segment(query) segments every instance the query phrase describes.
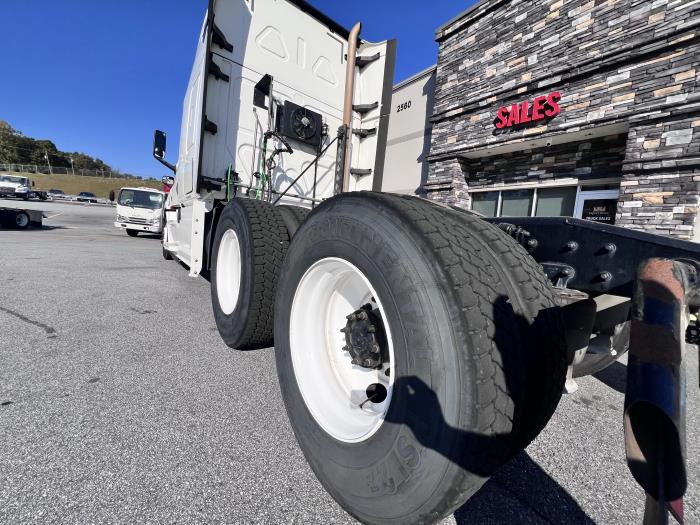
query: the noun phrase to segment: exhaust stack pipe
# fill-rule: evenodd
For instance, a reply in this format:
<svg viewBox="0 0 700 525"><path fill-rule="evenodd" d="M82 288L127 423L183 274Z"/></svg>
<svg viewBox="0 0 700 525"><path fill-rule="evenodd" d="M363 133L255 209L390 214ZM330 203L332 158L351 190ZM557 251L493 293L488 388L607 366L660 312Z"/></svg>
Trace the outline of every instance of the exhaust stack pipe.
<svg viewBox="0 0 700 525"><path fill-rule="evenodd" d="M345 134L343 158L342 181L342 191L347 192L349 188L350 150L352 134L352 121L355 75L357 44L361 30L362 24L359 22L354 25L350 33L348 40L348 46L346 70L346 77L343 112L343 125L345 128Z"/></svg>

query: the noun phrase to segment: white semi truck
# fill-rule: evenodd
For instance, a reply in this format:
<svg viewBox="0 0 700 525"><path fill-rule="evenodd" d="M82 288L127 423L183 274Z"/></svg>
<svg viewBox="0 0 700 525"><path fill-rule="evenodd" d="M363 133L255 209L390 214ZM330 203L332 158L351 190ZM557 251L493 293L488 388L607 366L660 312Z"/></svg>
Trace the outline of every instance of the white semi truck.
<svg viewBox="0 0 700 525"><path fill-rule="evenodd" d="M37 198L41 200L47 200L47 193L42 190L34 190L35 183L25 176L5 175L0 175L0 197L11 197L22 198L23 200L27 200L31 198Z"/></svg>
<svg viewBox="0 0 700 525"><path fill-rule="evenodd" d="M360 38L360 23L348 31L303 0L210 0L184 101L177 164L165 161L165 132L155 131L153 155L177 174L165 204L164 256L180 260L193 276L203 275L210 281L213 312L221 338L232 348L247 350L274 346L281 390L298 443L323 486L347 511L365 523L433 523L463 504L496 470L526 446L547 423L559 400L568 376L599 371L630 346L630 317L636 266L656 256L700 260L697 246L568 218L522 218L494 225L468 212L413 197L385 192L409 189L386 162L395 42L370 43ZM633 409L638 398L656 404L654 392L632 381L638 388L628 395L626 435L632 473L650 495L650 509L661 509L679 494L678 470L667 466L685 449L673 437L648 439L648 412ZM645 366L654 352L631 354L630 366ZM679 381L668 380L669 399L682 395ZM689 302L678 296L677 308L686 310ZM426 110L422 107L418 125L425 127ZM682 272L694 272L693 265L684 264ZM676 316L678 332L686 328ZM678 424L676 411L667 420Z"/></svg>

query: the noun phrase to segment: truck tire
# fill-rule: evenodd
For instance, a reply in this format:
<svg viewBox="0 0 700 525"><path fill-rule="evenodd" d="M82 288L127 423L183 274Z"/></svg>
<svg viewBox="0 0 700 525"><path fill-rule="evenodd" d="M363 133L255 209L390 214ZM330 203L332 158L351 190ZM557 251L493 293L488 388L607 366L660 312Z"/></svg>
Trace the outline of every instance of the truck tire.
<svg viewBox="0 0 700 525"><path fill-rule="evenodd" d="M126 228L126 232L128 236L133 237L137 237L139 232L137 231L139 230L127 229Z"/></svg>
<svg viewBox="0 0 700 525"><path fill-rule="evenodd" d="M286 205L281 205L277 207L287 228L290 239L294 236L300 225L304 222L311 210L301 207Z"/></svg>
<svg viewBox="0 0 700 525"><path fill-rule="evenodd" d="M15 212L14 221L14 226L18 229L25 229L29 227L31 220L29 214L23 211Z"/></svg>
<svg viewBox="0 0 700 525"><path fill-rule="evenodd" d="M536 262L504 232L480 219L416 198L363 192L340 195L321 204L300 228L290 247L281 272L275 314L275 348L279 382L290 421L301 448L319 480L343 508L365 524L433 523L460 506L501 466L527 445L547 422L559 401L565 380L567 356L563 328L549 283ZM372 361L381 356L380 368Z"/></svg>
<svg viewBox="0 0 700 525"><path fill-rule="evenodd" d="M232 348L246 350L270 347L273 343L273 323L275 294L281 265L289 244L289 234L279 211L266 202L241 198L231 200L224 208L217 223L211 259L211 297L214 315L219 333L226 344Z"/></svg>

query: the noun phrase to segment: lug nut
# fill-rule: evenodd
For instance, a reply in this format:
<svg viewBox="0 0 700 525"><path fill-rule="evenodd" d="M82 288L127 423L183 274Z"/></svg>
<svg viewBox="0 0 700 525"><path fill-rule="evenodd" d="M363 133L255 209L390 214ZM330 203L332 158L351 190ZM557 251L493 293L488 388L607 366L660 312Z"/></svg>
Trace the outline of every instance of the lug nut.
<svg viewBox="0 0 700 525"><path fill-rule="evenodd" d="M372 347L372 353L378 353L380 352L380 348L377 344L373 344Z"/></svg>
<svg viewBox="0 0 700 525"><path fill-rule="evenodd" d="M353 312L353 314L350 314L345 318L350 321L354 321L356 320L356 316Z"/></svg>
<svg viewBox="0 0 700 525"><path fill-rule="evenodd" d="M570 251L574 251L578 249L579 246L578 242L571 240L573 241L568 241L566 244L566 248Z"/></svg>
<svg viewBox="0 0 700 525"><path fill-rule="evenodd" d="M370 359L366 359L364 362L364 366L369 368L373 366L373 361Z"/></svg>
<svg viewBox="0 0 700 525"><path fill-rule="evenodd" d="M611 273L607 271L604 271L599 274L599 279L604 282L609 282L613 277Z"/></svg>
<svg viewBox="0 0 700 525"><path fill-rule="evenodd" d="M368 317L366 312L364 311L360 311L357 315L358 319L361 320L366 320L367 318Z"/></svg>
<svg viewBox="0 0 700 525"><path fill-rule="evenodd" d="M345 351L349 351L350 350L350 346L346 345L341 348Z"/></svg>

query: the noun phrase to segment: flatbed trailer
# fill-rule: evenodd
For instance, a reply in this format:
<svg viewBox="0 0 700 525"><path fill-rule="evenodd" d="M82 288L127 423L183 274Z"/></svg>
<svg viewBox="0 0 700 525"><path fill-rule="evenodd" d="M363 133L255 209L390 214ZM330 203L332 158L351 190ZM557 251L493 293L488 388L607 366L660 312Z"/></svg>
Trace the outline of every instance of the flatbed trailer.
<svg viewBox="0 0 700 525"><path fill-rule="evenodd" d="M0 207L0 225L7 227L19 229L25 229L31 226L36 227L41 227L44 215L44 212L40 210L16 208L12 207Z"/></svg>
<svg viewBox="0 0 700 525"><path fill-rule="evenodd" d="M467 501L497 469L526 447L544 429L564 392L576 389L575 377L600 371L629 350L624 422L627 458L631 473L648 495L644 523L666 523L669 511L680 520L687 479L685 468L685 362L688 343L697 344L698 330L691 316L700 307L697 273L700 266L699 245L568 218L500 219L488 221L474 213L414 197L387 193L383 184L384 158L395 48L392 41L370 43L360 39L361 24L346 30L302 0L210 0L184 102L179 155L176 166L166 161L166 134L155 131L153 156L177 174L166 202L163 253L210 281L213 313L220 336L232 349L249 350L274 346L281 391L296 439L321 484L347 512L366 524L435 523Z"/></svg>

